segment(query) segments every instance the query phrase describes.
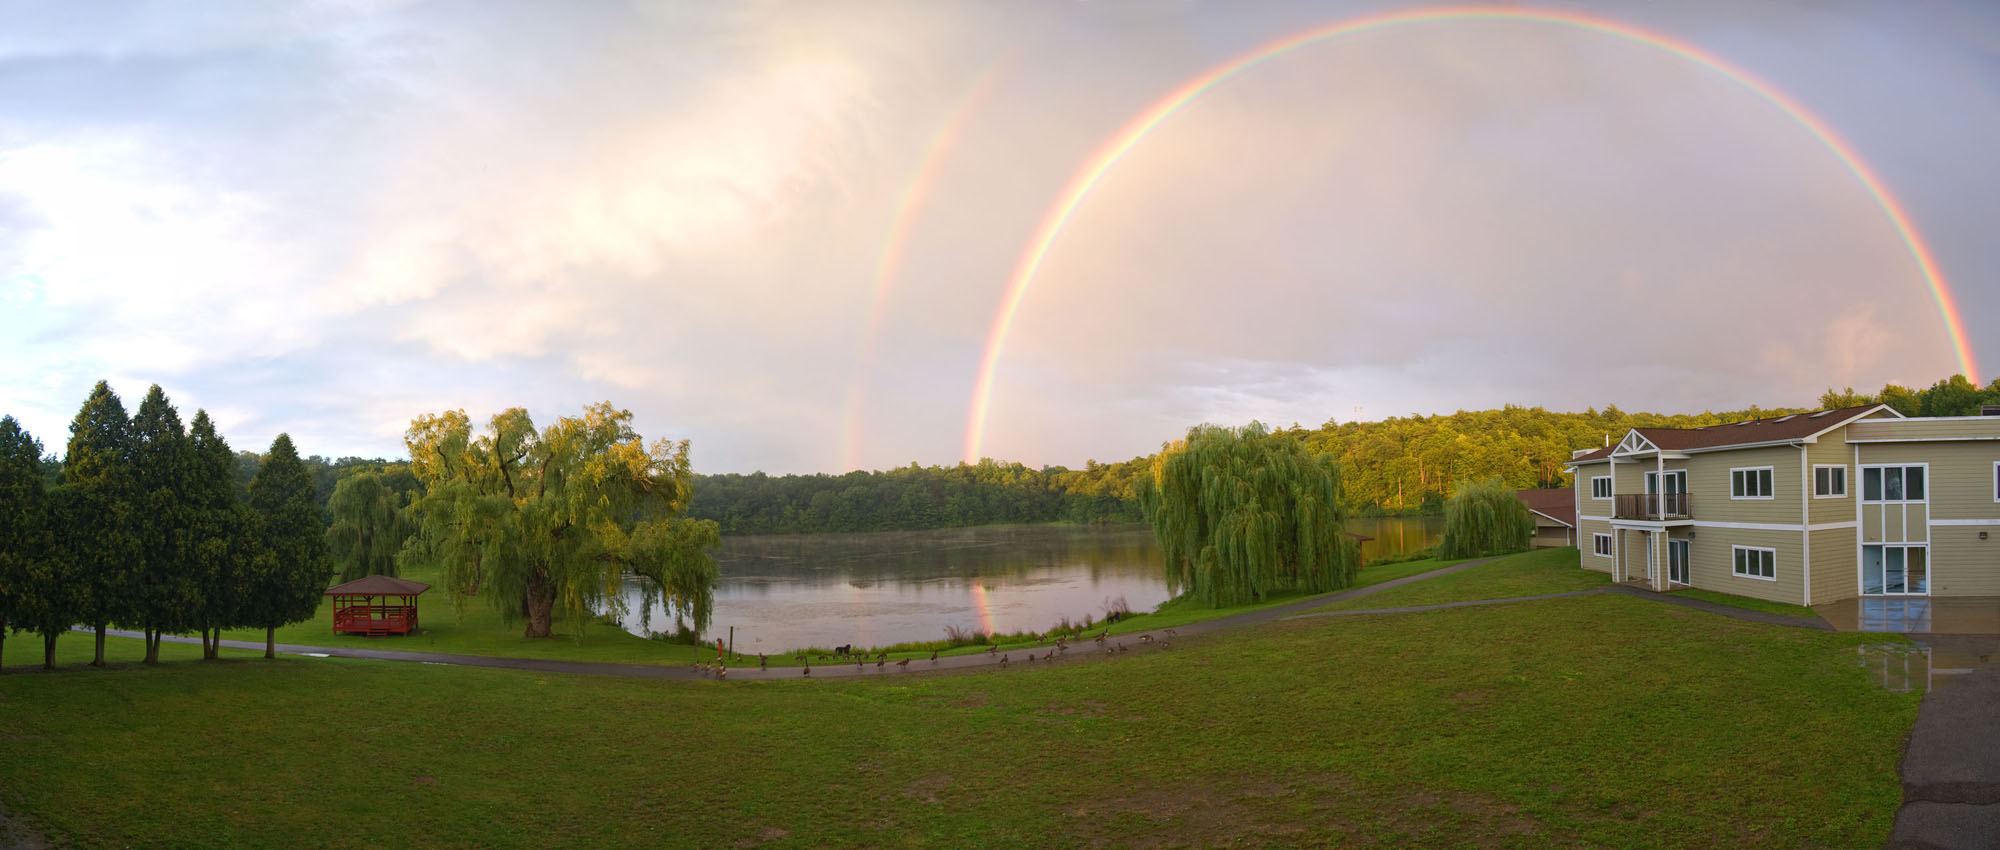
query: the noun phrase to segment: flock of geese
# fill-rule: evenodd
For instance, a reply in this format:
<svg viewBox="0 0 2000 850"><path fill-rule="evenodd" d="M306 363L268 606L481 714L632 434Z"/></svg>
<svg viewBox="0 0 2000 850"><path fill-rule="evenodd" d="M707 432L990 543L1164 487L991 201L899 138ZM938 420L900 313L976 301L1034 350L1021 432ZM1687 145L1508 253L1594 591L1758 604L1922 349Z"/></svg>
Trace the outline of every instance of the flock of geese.
<svg viewBox="0 0 2000 850"><path fill-rule="evenodd" d="M793 656L793 660L801 662L802 677L811 678L813 660L843 662L852 657L858 671L865 671L871 657L877 670L885 670L889 663L887 651L881 651L872 656L866 652L854 652L846 645L831 653L809 653L802 650ZM1046 638L1024 654L1024 663L1054 661L1068 653L1071 647L1068 636L1055 636L1051 648L1038 656L1036 650L1051 646ZM1129 648L1123 640L1112 641L1107 630L1090 639L1100 651L1110 654L1126 652ZM1164 638L1157 639L1150 633L1141 634L1137 639L1141 645L1156 645L1162 649L1170 647L1170 640L1179 634L1174 628L1164 629ZM693 666L699 672L712 675L718 679L727 679L729 669L719 662L713 665L697 661ZM998 654L994 663L1001 666L1009 665L1013 652ZM760 672L768 671L768 658L759 652L758 667ZM903 658L893 663L901 670L907 670L913 658ZM985 654L990 658L996 656L999 646L988 646ZM933 665L939 661L939 651L933 649L928 660Z"/></svg>

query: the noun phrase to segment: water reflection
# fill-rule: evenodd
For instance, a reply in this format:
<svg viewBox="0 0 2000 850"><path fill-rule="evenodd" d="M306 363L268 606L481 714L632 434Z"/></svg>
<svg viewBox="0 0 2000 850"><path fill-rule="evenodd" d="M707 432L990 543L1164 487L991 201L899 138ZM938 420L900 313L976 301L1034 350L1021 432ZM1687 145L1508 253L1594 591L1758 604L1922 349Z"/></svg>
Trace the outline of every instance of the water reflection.
<svg viewBox="0 0 2000 850"><path fill-rule="evenodd" d="M1003 633L1048 629L1062 620L1102 619L1107 608L1121 602L1134 611L1149 611L1168 598L1159 551L1149 526L1009 526L905 532L725 537L718 555L722 572L707 640L729 639L732 626L736 651L776 653L803 646L878 645L944 638L946 627ZM1435 543L1436 533L1427 519L1351 520L1348 530L1377 538L1363 551L1369 558ZM643 634L639 586L628 586L626 629ZM673 620L657 605L650 618L651 630L671 630Z"/></svg>
<svg viewBox="0 0 2000 850"><path fill-rule="evenodd" d="M1886 689L1895 693L1903 693L1927 691L1932 687L1932 650L1924 645L1864 645L1856 648L1862 667Z"/></svg>

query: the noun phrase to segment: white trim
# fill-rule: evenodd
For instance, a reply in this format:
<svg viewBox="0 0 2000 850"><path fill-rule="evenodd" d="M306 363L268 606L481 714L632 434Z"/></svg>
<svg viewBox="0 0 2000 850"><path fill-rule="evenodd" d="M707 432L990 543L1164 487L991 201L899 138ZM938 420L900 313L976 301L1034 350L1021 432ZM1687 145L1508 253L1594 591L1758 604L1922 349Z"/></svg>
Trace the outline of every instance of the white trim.
<svg viewBox="0 0 2000 850"><path fill-rule="evenodd" d="M1929 505L1928 497L1932 487L1932 477L1929 473L1931 464L1927 462L1891 462L1861 465L1857 465L1857 477L1863 481L1863 492L1860 496L1861 503L1879 505ZM1892 468L1906 470L1915 467L1921 467L1924 471L1925 488L1924 499L1867 499L1865 484L1867 470L1872 469L1884 470ZM1886 493L1886 475L1883 475L1883 492ZM1906 472L1904 490L1906 496L1908 489Z"/></svg>
<svg viewBox="0 0 2000 850"><path fill-rule="evenodd" d="M1590 498L1594 500L1610 500L1612 497L1613 485L1613 476L1609 475L1602 476L1592 476L1590 479L1590 490L1591 494ZM1607 494L1603 496L1596 495L1597 491L1597 482L1601 480L1606 482L1606 488Z"/></svg>
<svg viewBox="0 0 2000 850"><path fill-rule="evenodd" d="M1730 500L1771 500L1775 498L1776 486L1775 467L1770 465L1750 467L1736 467L1730 468ZM1738 495L1736 487L1736 472L1750 473L1759 471L1769 473L1770 491L1763 495ZM1745 479L1745 492L1749 491L1750 478L1746 474Z"/></svg>
<svg viewBox="0 0 2000 850"><path fill-rule="evenodd" d="M2000 503L2000 460L1994 461L1994 474L1993 478L1994 486L1994 503Z"/></svg>
<svg viewBox="0 0 2000 850"><path fill-rule="evenodd" d="M1614 449L1610 455L1614 457L1661 451L1659 446L1639 432L1638 428L1631 428Z"/></svg>
<svg viewBox="0 0 2000 850"><path fill-rule="evenodd" d="M1852 500L1854 506L1856 554L1855 566L1856 591L1857 597L1864 586L1864 555L1865 535L1862 525L1863 511L1863 501L1858 496ZM1850 441L1853 451L1853 468L1858 478L1861 467L1861 446ZM1857 481L1853 486L1859 486Z"/></svg>
<svg viewBox="0 0 2000 850"><path fill-rule="evenodd" d="M1865 574L1858 576L1857 595L1863 597L1896 599L1927 598L1931 596L1931 589L1935 582L1935 565L1931 557L1929 541L1919 542L1878 542L1864 543L1857 551L1858 563L1865 564L1867 547L1874 547L1884 550L1885 589L1881 592L1871 594L1866 591ZM1905 551L1904 580L1905 592L1893 593L1886 591L1886 551L1892 548L1901 549ZM1925 549L1925 590L1921 593L1909 592L1908 552L1912 549Z"/></svg>
<svg viewBox="0 0 2000 850"><path fill-rule="evenodd" d="M1530 508L1530 513L1543 517L1566 527L1574 527L1570 523L1537 510Z"/></svg>
<svg viewBox="0 0 2000 850"><path fill-rule="evenodd" d="M1811 571L1812 557L1810 524L1812 519L1810 499L1816 497L1817 467L1811 467L1812 472L1808 473L1810 465L1809 448L1801 444L1800 451L1802 486L1801 495L1801 522L1806 528L1801 531L1802 547L1802 593L1801 604L1809 606L1811 602ZM1842 472L1843 495L1845 488L1845 466Z"/></svg>
<svg viewBox="0 0 2000 850"><path fill-rule="evenodd" d="M1810 524L1761 523L1710 521L1696 521L1686 524L1701 528L1710 528L1775 531L1815 531L1844 529L1858 526L1857 521L1844 521Z"/></svg>
<svg viewBox="0 0 2000 850"><path fill-rule="evenodd" d="M2000 526L2000 518L1976 518L1972 519L1932 519L1928 521L1928 526Z"/></svg>
<svg viewBox="0 0 2000 850"><path fill-rule="evenodd" d="M1593 533L1593 556L1603 558L1610 559L1614 555L1608 550L1611 550L1614 536L1608 533ZM1597 551L1597 543L1600 538L1606 543L1604 547L1607 551L1601 552Z"/></svg>
<svg viewBox="0 0 2000 850"><path fill-rule="evenodd" d="M1810 493L1813 500L1827 499L1843 499L1849 497L1847 475L1848 467L1843 464L1813 464L1811 468ZM1820 495L1817 488L1818 474L1819 469L1830 469L1842 471L1841 480L1842 488L1840 493L1836 495Z"/></svg>
<svg viewBox="0 0 2000 850"><path fill-rule="evenodd" d="M1864 438L1848 439L1849 443L1900 443L1923 442L1968 441L2000 441L2000 436L1941 436L1937 437L1889 438L1878 438L1872 439Z"/></svg>
<svg viewBox="0 0 2000 850"><path fill-rule="evenodd" d="M1592 516L1579 514L1578 518L1581 522L1585 520L1607 522L1614 518L1608 516Z"/></svg>
<svg viewBox="0 0 2000 850"><path fill-rule="evenodd" d="M1731 549L1732 553L1731 574L1734 577L1746 578L1776 582L1776 560L1777 550L1772 547L1763 547L1732 545ZM1769 553L1771 562L1772 576L1767 576L1737 571L1736 556L1737 551L1747 551Z"/></svg>
<svg viewBox="0 0 2000 850"><path fill-rule="evenodd" d="M1695 454L1734 450L1780 446L1796 445L1814 442L1811 438L1794 438L1761 441L1753 443L1734 444L1719 446L1683 449L1678 451L1688 454Z"/></svg>

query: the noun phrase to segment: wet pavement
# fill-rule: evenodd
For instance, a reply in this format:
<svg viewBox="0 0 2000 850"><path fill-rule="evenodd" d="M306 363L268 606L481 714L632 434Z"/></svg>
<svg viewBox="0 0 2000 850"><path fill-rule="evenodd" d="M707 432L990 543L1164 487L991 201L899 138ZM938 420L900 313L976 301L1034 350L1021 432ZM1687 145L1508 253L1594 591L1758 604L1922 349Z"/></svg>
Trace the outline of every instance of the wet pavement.
<svg viewBox="0 0 2000 850"><path fill-rule="evenodd" d="M1839 631L1850 631L1976 635L2000 635L2000 597L1860 597L1813 606L1813 611Z"/></svg>
<svg viewBox="0 0 2000 850"><path fill-rule="evenodd" d="M1885 683L1927 688L1901 764L1904 798L1888 847L1936 850L2000 848L2000 663L2000 638L1953 635L1911 635L1915 647L1905 647L1901 657L1885 652L1864 659L1864 667L1883 676Z"/></svg>

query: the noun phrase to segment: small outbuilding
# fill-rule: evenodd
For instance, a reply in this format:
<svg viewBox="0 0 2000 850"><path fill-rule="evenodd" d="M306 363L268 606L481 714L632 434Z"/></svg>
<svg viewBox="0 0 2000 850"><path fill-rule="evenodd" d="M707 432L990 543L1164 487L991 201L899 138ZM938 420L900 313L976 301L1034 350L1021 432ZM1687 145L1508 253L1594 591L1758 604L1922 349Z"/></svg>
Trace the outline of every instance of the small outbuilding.
<svg viewBox="0 0 2000 850"><path fill-rule="evenodd" d="M324 594L334 599L334 632L378 636L393 634L407 634L419 627L417 597L430 588L428 584L382 575L373 575L329 588Z"/></svg>
<svg viewBox="0 0 2000 850"><path fill-rule="evenodd" d="M1531 548L1551 548L1577 545L1576 530L1577 515L1574 488L1545 488L1541 489L1526 489L1517 491L1519 498L1529 509L1535 522L1535 531L1531 541Z"/></svg>

